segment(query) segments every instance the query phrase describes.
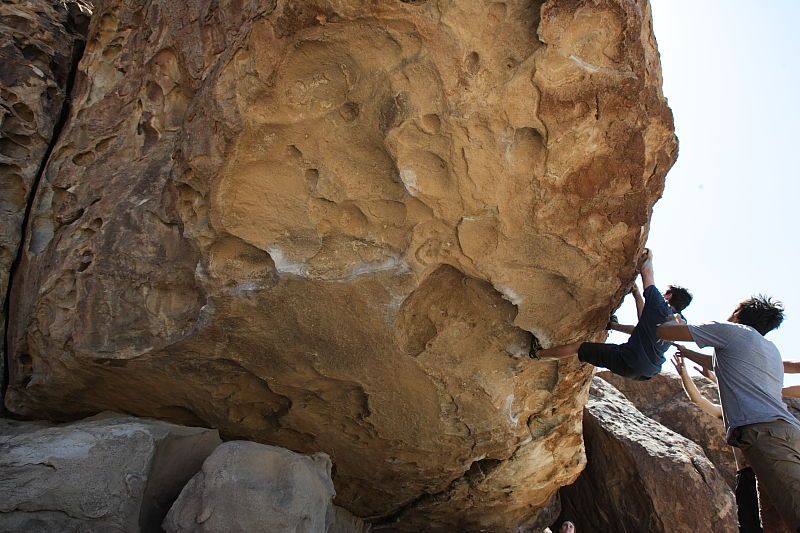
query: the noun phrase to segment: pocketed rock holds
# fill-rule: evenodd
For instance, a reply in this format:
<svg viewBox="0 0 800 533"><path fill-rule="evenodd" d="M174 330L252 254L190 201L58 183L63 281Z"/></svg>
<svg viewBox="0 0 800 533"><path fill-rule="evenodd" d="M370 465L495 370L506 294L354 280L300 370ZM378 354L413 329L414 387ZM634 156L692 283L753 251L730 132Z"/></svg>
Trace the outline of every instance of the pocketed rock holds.
<svg viewBox="0 0 800 533"><path fill-rule="evenodd" d="M35 531L41 533L83 532L160 532L160 523L182 488L200 468L206 458L221 442L216 430L175 426L161 422L110 414L60 426L0 420L0 531Z"/></svg>
<svg viewBox="0 0 800 533"><path fill-rule="evenodd" d="M71 113L36 195L20 268L12 283L9 335L10 384L5 405L18 414L66 420L108 407L178 423L219 428L221 434L307 453L328 452L336 465L337 502L358 516L399 529L432 522L439 530L509 530L534 521L560 486L573 481L584 466L580 419L591 369L575 363L532 362L526 357L534 335L543 344L601 337L610 311L626 292L648 229L649 217L677 151L671 115L662 94L658 56L646 0L505 1L229 0L106 0L96 7L76 82Z"/></svg>
<svg viewBox="0 0 800 533"><path fill-rule="evenodd" d="M325 533L333 523L335 512L332 500L335 495L331 474L331 463L327 454L302 455L283 449L246 441L230 441L220 446L206 460L201 469L184 488L163 522L163 529L169 533L260 533Z"/></svg>
<svg viewBox="0 0 800 533"><path fill-rule="evenodd" d="M32 187L42 164L65 101L69 75L76 67L91 12L91 4L82 0L4 0L0 5L0 339L5 333L5 300L11 265L17 255L24 215L32 193ZM2 348L0 347L0 371L3 365Z"/></svg>
<svg viewBox="0 0 800 533"><path fill-rule="evenodd" d="M575 522L577 531L596 531L668 533L685 533L701 531L725 533L737 530L735 500L723 477L706 457L699 446L643 415L612 386L599 378L594 378L584 416L584 434L588 464L576 483L561 490L563 516Z"/></svg>

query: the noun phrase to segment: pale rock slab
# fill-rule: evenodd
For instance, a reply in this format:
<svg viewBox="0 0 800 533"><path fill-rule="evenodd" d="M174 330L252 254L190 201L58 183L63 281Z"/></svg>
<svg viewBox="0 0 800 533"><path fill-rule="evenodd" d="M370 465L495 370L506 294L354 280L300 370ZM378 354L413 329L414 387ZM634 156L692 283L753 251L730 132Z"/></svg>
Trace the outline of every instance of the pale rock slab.
<svg viewBox="0 0 800 533"><path fill-rule="evenodd" d="M221 442L215 430L185 427L113 414L104 415L59 427L41 423L16 422L0 419L0 510L0 531L73 532L160 532L160 523L182 488L200 468L206 458Z"/></svg>
<svg viewBox="0 0 800 533"><path fill-rule="evenodd" d="M163 522L164 531L173 533L325 533L334 521L335 509L332 501L335 493L331 476L331 463L327 454L301 455L281 448L243 441L231 441L219 446L206 460L201 469L184 488Z"/></svg>

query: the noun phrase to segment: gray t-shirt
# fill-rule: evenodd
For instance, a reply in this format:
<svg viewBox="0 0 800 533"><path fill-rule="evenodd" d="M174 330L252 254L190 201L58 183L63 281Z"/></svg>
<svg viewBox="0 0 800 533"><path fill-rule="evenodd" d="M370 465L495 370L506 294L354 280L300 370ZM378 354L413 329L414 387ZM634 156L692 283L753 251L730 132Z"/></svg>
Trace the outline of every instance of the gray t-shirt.
<svg viewBox="0 0 800 533"><path fill-rule="evenodd" d="M730 444L733 440L732 430L745 425L782 419L800 427L800 423L791 415L782 400L781 392L783 384L783 362L776 346L751 327L727 322L712 322L688 327L694 342L700 347L713 346L714 350L713 366L717 376L724 422Z"/></svg>

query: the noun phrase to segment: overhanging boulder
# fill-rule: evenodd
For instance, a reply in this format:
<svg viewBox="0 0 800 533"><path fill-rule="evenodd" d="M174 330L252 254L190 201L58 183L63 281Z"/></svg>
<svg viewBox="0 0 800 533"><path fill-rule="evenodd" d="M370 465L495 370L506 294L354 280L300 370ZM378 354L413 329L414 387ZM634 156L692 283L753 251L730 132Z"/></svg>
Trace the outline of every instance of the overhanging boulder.
<svg viewBox="0 0 800 533"><path fill-rule="evenodd" d="M590 369L574 363L531 363L526 356L534 337L543 344L601 337L608 315L628 289L652 210L677 151L671 114L661 93L660 70L647 1L639 0L501 2L225 1L110 0L97 7L76 80L72 111L36 193L18 276L13 280L9 337L11 382L5 405L18 414L68 420L109 407L184 424L217 427L225 436L273 444L301 452L326 451L336 464L337 502L357 515L404 526L430 517L441 529L507 529L532 521L560 486L573 481L584 465L580 420Z"/></svg>

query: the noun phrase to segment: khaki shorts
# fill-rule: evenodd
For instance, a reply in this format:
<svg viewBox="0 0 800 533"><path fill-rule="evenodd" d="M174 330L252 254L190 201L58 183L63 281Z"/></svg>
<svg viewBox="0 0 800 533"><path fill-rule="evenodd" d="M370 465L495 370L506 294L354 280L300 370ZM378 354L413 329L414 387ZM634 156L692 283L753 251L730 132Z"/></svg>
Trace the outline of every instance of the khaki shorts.
<svg viewBox="0 0 800 533"><path fill-rule="evenodd" d="M764 489L775 508L792 531L800 531L800 428L783 420L753 424L737 428L738 444L755 473L760 487Z"/></svg>

